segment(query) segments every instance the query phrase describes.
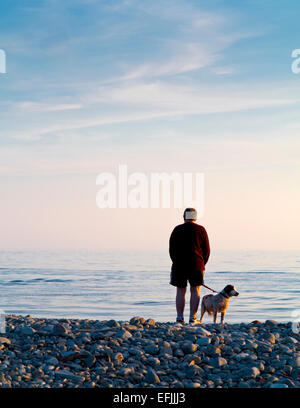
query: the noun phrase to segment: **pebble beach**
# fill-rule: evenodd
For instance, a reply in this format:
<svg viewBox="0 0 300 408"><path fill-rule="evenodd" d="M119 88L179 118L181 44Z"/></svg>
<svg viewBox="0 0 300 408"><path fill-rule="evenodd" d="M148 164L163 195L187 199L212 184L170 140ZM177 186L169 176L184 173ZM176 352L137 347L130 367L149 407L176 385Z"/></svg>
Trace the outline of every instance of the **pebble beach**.
<svg viewBox="0 0 300 408"><path fill-rule="evenodd" d="M6 315L6 331L0 335L0 388L205 388L300 388L300 334L293 330L292 323L279 323L273 320L261 322L190 325L191 324L163 323L141 317L134 317L128 321L109 320L105 321L94 320L35 318L29 316Z"/></svg>

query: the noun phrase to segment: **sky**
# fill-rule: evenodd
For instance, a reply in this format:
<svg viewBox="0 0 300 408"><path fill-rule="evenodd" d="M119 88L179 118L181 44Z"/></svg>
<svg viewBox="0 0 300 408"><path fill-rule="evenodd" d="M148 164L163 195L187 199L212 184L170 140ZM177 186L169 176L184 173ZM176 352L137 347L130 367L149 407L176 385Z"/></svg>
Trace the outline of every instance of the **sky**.
<svg viewBox="0 0 300 408"><path fill-rule="evenodd" d="M300 5L298 1L268 0L221 1L177 0L26 0L2 0L0 7L0 49L6 53L6 73L0 73L0 179L1 185L0 208L0 249L15 249L167 249L169 236L174 226L182 222L183 208L121 208L101 209L96 206L97 176L105 171L117 175L119 165L127 165L129 173L176 172L198 172L204 175L204 213L198 220L207 230L213 250L300 250L300 116L300 75L292 72L292 51L300 48L299 21Z"/></svg>

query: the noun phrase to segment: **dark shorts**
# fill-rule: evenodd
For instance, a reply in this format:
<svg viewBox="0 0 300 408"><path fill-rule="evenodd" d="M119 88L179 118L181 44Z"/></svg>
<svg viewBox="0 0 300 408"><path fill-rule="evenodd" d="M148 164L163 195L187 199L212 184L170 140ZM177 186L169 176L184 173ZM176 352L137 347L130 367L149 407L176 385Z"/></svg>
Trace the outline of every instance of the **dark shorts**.
<svg viewBox="0 0 300 408"><path fill-rule="evenodd" d="M180 272L176 271L171 271L170 280L170 284L176 287L184 288L187 287L187 282L189 282L190 286L194 287L196 286L200 286L204 284L204 275L205 271L196 271L184 273L181 270Z"/></svg>

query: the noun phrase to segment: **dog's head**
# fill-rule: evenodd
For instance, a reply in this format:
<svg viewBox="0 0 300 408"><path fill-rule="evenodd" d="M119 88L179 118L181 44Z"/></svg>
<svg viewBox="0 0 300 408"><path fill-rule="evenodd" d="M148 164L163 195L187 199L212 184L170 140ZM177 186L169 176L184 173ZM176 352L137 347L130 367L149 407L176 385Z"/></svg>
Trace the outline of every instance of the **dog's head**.
<svg viewBox="0 0 300 408"><path fill-rule="evenodd" d="M228 297L237 296L240 294L238 293L233 285L227 285L223 290Z"/></svg>

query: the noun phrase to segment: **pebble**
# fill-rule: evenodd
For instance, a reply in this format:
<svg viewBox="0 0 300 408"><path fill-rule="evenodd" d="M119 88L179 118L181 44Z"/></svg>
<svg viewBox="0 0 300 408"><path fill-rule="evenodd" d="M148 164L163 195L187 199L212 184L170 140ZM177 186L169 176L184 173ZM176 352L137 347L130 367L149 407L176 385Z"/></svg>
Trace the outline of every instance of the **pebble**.
<svg viewBox="0 0 300 408"><path fill-rule="evenodd" d="M184 342L181 347L182 350L184 354L189 354L194 353L197 349L198 348L197 344L195 344L191 342Z"/></svg>
<svg viewBox="0 0 300 408"><path fill-rule="evenodd" d="M26 326L21 327L19 331L22 335L33 335L35 332L35 330L31 327L24 325Z"/></svg>
<svg viewBox="0 0 300 408"><path fill-rule="evenodd" d="M70 372L66 370L60 370L55 373L56 377L71 380L69 381L81 382L82 380L82 378L77 375L75 375Z"/></svg>
<svg viewBox="0 0 300 408"><path fill-rule="evenodd" d="M270 385L270 388L288 388L288 385L283 383L279 383L277 382L275 383Z"/></svg>
<svg viewBox="0 0 300 408"><path fill-rule="evenodd" d="M7 345L11 344L11 341L6 337L0 337L0 345Z"/></svg>
<svg viewBox="0 0 300 408"><path fill-rule="evenodd" d="M119 352L115 354L113 358L117 364L121 364L121 362L122 362L124 358L122 353Z"/></svg>
<svg viewBox="0 0 300 408"><path fill-rule="evenodd" d="M51 365L55 366L59 364L58 360L54 357L52 357L48 359L44 362L47 364L51 366Z"/></svg>
<svg viewBox="0 0 300 408"><path fill-rule="evenodd" d="M131 317L130 324L134 325L143 324L141 325L145 324L146 321L145 318L137 316L132 318Z"/></svg>
<svg viewBox="0 0 300 408"><path fill-rule="evenodd" d="M216 357L218 358L212 359L212 365L215 367L221 367L227 365L227 361L226 359L221 357Z"/></svg>
<svg viewBox="0 0 300 408"><path fill-rule="evenodd" d="M196 344L200 345L198 346L203 346L207 345L211 343L211 339L208 337L200 337L202 338L198 338L196 341Z"/></svg>
<svg viewBox="0 0 300 408"><path fill-rule="evenodd" d="M116 338L120 338L124 340L126 340L132 337L132 334L127 330L122 328L122 329L117 331L115 335Z"/></svg>
<svg viewBox="0 0 300 408"><path fill-rule="evenodd" d="M196 332L199 336L199 334L207 336L211 336L211 332L210 332L207 330L201 327L197 327Z"/></svg>
<svg viewBox="0 0 300 408"><path fill-rule="evenodd" d="M265 325L268 326L278 326L278 322L274 320L266 320Z"/></svg>
<svg viewBox="0 0 300 408"><path fill-rule="evenodd" d="M118 323L116 320L109 320L107 323L106 321L106 325L110 327L120 327L119 321Z"/></svg>
<svg viewBox="0 0 300 408"><path fill-rule="evenodd" d="M151 384L155 384L160 383L160 380L158 376L154 370L153 369L149 369L146 374L145 378L146 382L150 383Z"/></svg>
<svg viewBox="0 0 300 408"><path fill-rule="evenodd" d="M131 388L135 387L186 388L220 388L224 387L251 388L300 388L300 335L292 332L291 324L271 321L254 324L240 323L219 325L205 324L201 326L181 325L175 323L163 323L137 316L125 322L110 320L106 321L70 319L48 319L11 315L6 315L6 331L0 338L0 387L9 388L69 388Z"/></svg>
<svg viewBox="0 0 300 408"><path fill-rule="evenodd" d="M67 334L68 332L66 328L61 324L60 325L59 323L54 325L52 330L52 334L57 336L61 335L63 336Z"/></svg>

